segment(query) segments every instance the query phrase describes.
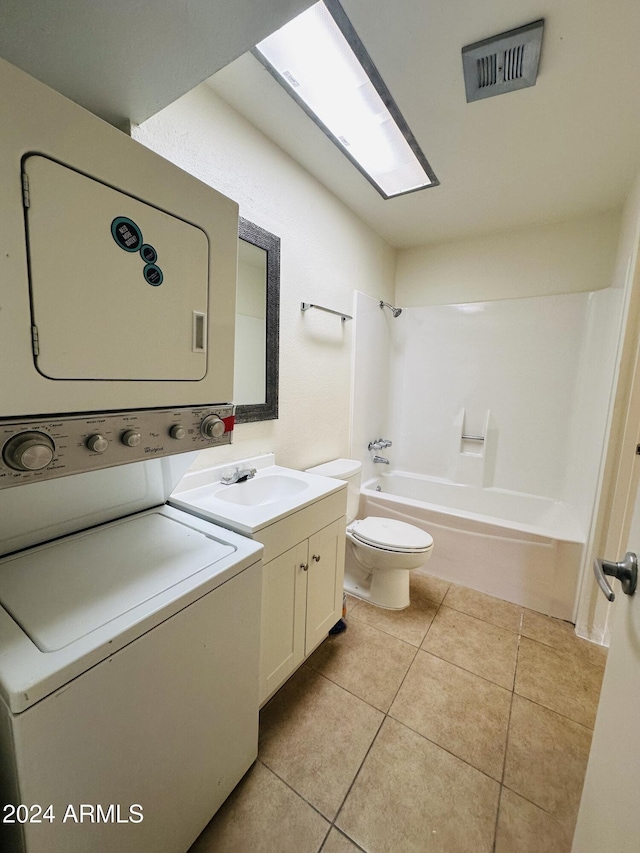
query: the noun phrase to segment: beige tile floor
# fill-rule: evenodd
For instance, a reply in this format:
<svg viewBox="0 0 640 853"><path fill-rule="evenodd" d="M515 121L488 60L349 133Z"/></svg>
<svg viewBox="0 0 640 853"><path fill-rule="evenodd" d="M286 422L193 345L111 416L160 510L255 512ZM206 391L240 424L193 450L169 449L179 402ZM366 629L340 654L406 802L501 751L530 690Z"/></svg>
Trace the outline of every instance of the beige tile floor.
<svg viewBox="0 0 640 853"><path fill-rule="evenodd" d="M393 613L350 599L347 632L327 639L261 712L259 759L192 847L190 853L420 853L569 853L575 823L605 660L603 649L576 638L571 625L417 572L412 575L411 608Z"/></svg>

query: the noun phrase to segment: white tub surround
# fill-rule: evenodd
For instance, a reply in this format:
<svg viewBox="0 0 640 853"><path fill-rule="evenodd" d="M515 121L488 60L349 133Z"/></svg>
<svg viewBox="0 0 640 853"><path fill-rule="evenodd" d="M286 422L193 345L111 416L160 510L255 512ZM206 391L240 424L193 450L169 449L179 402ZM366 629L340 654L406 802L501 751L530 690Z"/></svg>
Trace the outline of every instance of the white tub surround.
<svg viewBox="0 0 640 853"><path fill-rule="evenodd" d="M386 312L376 312L373 299L359 293L356 307L355 392L365 405L353 408L352 455L365 461L364 480L390 473L387 466L373 465L364 439L383 435L394 443L385 453L392 468L457 487L456 495L473 486L482 500L474 510L501 528L511 507L523 502L510 497L505 506L487 509L497 494L538 497L542 506L569 507L573 521L559 531L518 519L517 535L533 533L554 542L573 542L564 573L555 578L548 568L535 570L538 578L532 585L528 568L514 590L509 569L504 570L505 584L497 579L498 565L481 582L478 568L473 578L451 564L443 576L545 612L571 619L576 588L575 553L579 552L590 525L601 457L622 299L618 288L605 288L594 292L570 293L472 303L409 307L395 320ZM391 373L382 383L377 380L378 352L390 353ZM432 569L437 575L444 559L439 532L427 527L437 544ZM457 506L441 496L423 499L437 507ZM540 577L549 590L540 593ZM374 405L387 416L372 413ZM564 559L558 551L556 566Z"/></svg>
<svg viewBox="0 0 640 853"><path fill-rule="evenodd" d="M404 521L422 528L432 536L436 545L429 564L429 572L439 577L562 619L571 620L574 615L575 591L580 568L585 538L572 507L559 501L500 489L464 485L402 472L391 471L365 483L362 489L360 516L383 516Z"/></svg>

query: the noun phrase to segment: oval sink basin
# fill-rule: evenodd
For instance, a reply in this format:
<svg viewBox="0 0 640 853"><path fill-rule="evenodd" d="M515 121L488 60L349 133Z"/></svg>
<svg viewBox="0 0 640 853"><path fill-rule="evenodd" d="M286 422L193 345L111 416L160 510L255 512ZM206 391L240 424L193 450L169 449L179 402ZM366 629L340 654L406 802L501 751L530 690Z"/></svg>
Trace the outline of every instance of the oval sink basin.
<svg viewBox="0 0 640 853"><path fill-rule="evenodd" d="M306 490L308 486L305 481L284 475L267 475L229 486L225 486L219 489L215 495L217 499L244 506L257 506L276 502L293 496Z"/></svg>

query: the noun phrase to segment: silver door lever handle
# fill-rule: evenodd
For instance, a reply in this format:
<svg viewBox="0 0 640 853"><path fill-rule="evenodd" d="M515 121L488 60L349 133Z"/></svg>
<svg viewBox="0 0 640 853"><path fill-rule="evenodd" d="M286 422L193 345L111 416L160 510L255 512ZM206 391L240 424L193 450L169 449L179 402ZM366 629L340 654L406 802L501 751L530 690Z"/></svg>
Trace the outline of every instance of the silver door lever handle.
<svg viewBox="0 0 640 853"><path fill-rule="evenodd" d="M628 551L623 561L619 562L610 562L596 557L594 561L594 575L605 597L611 602L615 600L615 595L604 575L612 576L620 580L623 592L628 595L633 595L636 589L638 574L638 562L636 554Z"/></svg>

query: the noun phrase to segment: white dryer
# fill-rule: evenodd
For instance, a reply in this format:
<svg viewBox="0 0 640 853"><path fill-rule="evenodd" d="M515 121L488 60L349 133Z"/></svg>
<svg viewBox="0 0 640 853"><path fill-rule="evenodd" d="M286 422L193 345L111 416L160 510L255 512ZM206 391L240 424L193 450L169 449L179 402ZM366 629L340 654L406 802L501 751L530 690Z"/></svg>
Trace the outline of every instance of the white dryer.
<svg viewBox="0 0 640 853"><path fill-rule="evenodd" d="M3 118L0 130L0 279L3 283L0 338L5 356L0 361L0 418L161 407L228 404L232 402L238 221L237 204L0 58Z"/></svg>

